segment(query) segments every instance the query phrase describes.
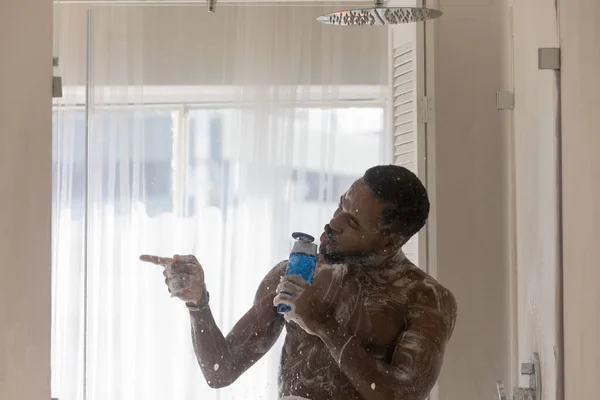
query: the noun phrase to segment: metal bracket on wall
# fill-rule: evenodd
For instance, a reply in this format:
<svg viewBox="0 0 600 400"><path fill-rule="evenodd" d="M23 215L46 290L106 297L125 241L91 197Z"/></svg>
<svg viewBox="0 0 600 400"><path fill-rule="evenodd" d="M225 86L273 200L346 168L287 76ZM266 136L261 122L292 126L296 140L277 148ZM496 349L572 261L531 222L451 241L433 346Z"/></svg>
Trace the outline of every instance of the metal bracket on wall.
<svg viewBox="0 0 600 400"><path fill-rule="evenodd" d="M433 101L431 97L423 96L418 99L417 110L417 119L419 123L430 123L434 122L434 106Z"/></svg>
<svg viewBox="0 0 600 400"><path fill-rule="evenodd" d="M52 79L52 97L55 98L62 98L63 93L62 90L62 78L59 76L53 76ZM59 63L59 58L57 57L53 57L53 66L54 68L58 67Z"/></svg>
<svg viewBox="0 0 600 400"><path fill-rule="evenodd" d="M496 95L496 106L497 110L513 110L514 108L514 93L510 91L503 91L501 92L497 92Z"/></svg>
<svg viewBox="0 0 600 400"><path fill-rule="evenodd" d="M521 364L521 375L529 376L529 387L524 388L520 387L514 387L512 396L508 397L506 393L503 381L498 381L497 386L498 396L498 400L542 400L542 388L541 365L539 355L538 353L534 353L531 362Z"/></svg>
<svg viewBox="0 0 600 400"><path fill-rule="evenodd" d="M561 59L560 48L538 48L538 68L541 70L561 70Z"/></svg>

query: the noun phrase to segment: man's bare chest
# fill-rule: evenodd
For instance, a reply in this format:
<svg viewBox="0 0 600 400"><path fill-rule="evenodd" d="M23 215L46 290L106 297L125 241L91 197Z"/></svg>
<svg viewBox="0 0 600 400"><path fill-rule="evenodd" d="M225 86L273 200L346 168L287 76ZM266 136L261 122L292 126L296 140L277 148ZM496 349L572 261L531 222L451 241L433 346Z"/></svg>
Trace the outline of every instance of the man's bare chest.
<svg viewBox="0 0 600 400"><path fill-rule="evenodd" d="M346 274L341 277L337 277L332 274L329 280L320 283L326 288L325 304L331 309L331 317L350 334L354 335L362 344L365 348L380 352L396 342L402 331L406 329L406 305L401 292L387 284L375 282L364 274Z"/></svg>

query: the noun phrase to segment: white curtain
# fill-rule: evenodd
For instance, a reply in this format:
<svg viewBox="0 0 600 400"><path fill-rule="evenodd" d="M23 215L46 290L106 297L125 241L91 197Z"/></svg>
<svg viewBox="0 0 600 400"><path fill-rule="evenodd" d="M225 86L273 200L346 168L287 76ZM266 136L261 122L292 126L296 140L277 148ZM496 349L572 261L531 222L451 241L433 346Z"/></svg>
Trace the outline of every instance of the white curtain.
<svg viewBox="0 0 600 400"><path fill-rule="evenodd" d="M334 6L221 6L213 16L203 7L152 6L91 6L56 4L55 54L61 58L58 70L65 84L64 97L56 101L54 119L53 334L52 392L62 400L275 399L277 395L277 373L282 337L269 354L227 389L210 390L201 375L192 349L188 314L183 303L168 296L160 268L138 262L139 254L195 254L205 268L212 309L224 335L248 309L258 284L268 270L288 255L293 231L306 231L318 237L344 190L370 166L388 161L388 137L385 127L387 96L387 31L378 28L348 29L318 26L314 19Z"/></svg>

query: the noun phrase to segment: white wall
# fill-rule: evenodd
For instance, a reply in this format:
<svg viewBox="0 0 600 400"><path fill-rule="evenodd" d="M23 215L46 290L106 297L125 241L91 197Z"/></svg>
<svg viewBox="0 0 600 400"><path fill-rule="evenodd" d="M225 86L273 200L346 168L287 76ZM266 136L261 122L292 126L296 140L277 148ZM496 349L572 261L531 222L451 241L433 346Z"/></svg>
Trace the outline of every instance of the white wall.
<svg viewBox="0 0 600 400"><path fill-rule="evenodd" d="M528 386L528 379L518 376L519 363L530 361L533 352L541 353L544 400L562 399L561 362L560 267L558 201L558 82L555 72L538 70L537 48L558 46L557 12L554 0L515 1L440 0L440 7L446 14L437 22L434 87L436 102L435 145L436 158L437 268L439 279L455 291L459 305L459 318L455 334L449 348L439 386L440 399L454 400L495 398L495 382L502 378L510 394L514 385ZM515 111L496 111L495 92L513 90L515 94ZM510 34L514 32L514 47Z"/></svg>
<svg viewBox="0 0 600 400"><path fill-rule="evenodd" d="M496 380L503 379L510 385L511 350L510 346L509 279L510 265L508 233L509 199L509 115L495 110L495 93L510 86L508 3L504 1L462 0L439 0L439 8L445 13L435 24L434 82L428 85L428 92L435 91L435 199L437 260L434 266L438 279L452 290L458 300L458 319L453 337L447 349L444 366L439 381L439 400L483 400L496 398Z"/></svg>
<svg viewBox="0 0 600 400"><path fill-rule="evenodd" d="M600 85L598 75L600 60L600 31L597 26L600 13L600 2L595 0L560 1L560 40L562 51L562 157L563 191L563 226L565 371L565 400L595 399L599 397L598 378L600 374L600 291L598 287L600 280L600 266L598 252L600 240Z"/></svg>
<svg viewBox="0 0 600 400"><path fill-rule="evenodd" d="M51 164L51 87L52 65L52 0L3 0L0 6L0 157L2 164L0 171L0 185L2 192L0 199L0 254L2 254L0 287L0 399L48 400L50 396L50 298Z"/></svg>

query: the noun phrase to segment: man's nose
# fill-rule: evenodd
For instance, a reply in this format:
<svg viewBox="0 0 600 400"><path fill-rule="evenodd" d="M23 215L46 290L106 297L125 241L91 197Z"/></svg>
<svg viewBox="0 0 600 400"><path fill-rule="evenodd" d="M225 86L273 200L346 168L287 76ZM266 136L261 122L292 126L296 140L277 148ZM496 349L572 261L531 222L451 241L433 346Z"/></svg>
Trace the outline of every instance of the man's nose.
<svg viewBox="0 0 600 400"><path fill-rule="evenodd" d="M333 232L333 233L338 234L340 234L343 230L343 214L341 214L333 217L330 221L329 226Z"/></svg>

